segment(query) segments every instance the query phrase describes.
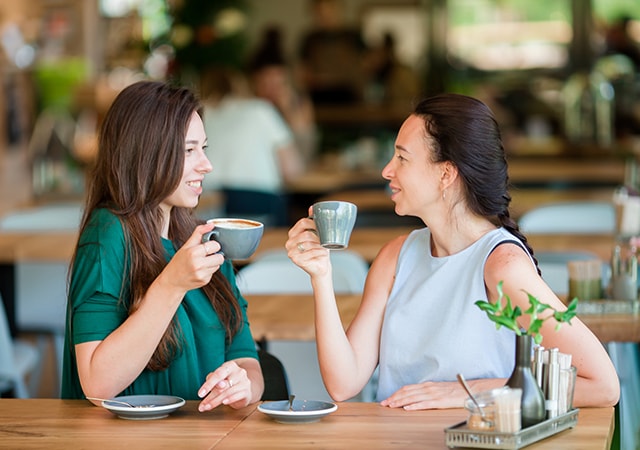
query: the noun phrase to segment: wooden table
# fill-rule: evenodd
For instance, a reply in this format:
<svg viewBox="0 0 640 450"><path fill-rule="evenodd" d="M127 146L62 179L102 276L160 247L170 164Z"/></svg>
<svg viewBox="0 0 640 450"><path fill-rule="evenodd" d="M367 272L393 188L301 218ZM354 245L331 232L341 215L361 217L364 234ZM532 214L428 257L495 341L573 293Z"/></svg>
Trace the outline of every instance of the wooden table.
<svg viewBox="0 0 640 450"><path fill-rule="evenodd" d="M625 162L623 158L616 158L604 156L600 158L565 158L561 157L543 158L511 157L508 161L510 182L515 185L524 186L571 186L575 187L586 186L618 186L624 182L625 170Z"/></svg>
<svg viewBox="0 0 640 450"><path fill-rule="evenodd" d="M575 189L581 190L613 188L623 184L625 169L625 160L618 158L539 158L511 157L508 162L510 183L519 188L545 188L551 190ZM369 168L353 170L345 169L344 164L338 161L324 162L320 161L301 176L286 185L287 192L296 193L326 195L364 185L384 187L389 183L382 176L380 168Z"/></svg>
<svg viewBox="0 0 640 450"><path fill-rule="evenodd" d="M543 188L517 188L511 189L510 193L512 197L512 201L510 205L511 216L517 220L527 211L546 204L553 203L584 201L591 201L612 202L615 189L612 187L578 187L576 188L557 189Z"/></svg>
<svg viewBox="0 0 640 450"><path fill-rule="evenodd" d="M273 294L257 295L245 295L249 303L248 316L252 331L256 339L265 338L269 340L288 340L311 341L315 340L314 314L313 299L312 294ZM640 315L632 313L628 314L583 314L579 317L594 333L603 343L612 342L640 342ZM361 299L360 294L342 294L336 296L337 302L344 328L348 326L357 312Z"/></svg>
<svg viewBox="0 0 640 450"><path fill-rule="evenodd" d="M0 232L0 292L6 307L11 329L15 334L15 264L21 261L55 262L69 263L73 254L77 238L77 231L58 231L45 233L23 232ZM401 227L387 227L383 228L366 228L354 230L349 248L359 253L369 262L373 260L384 243L401 234L409 232L411 228ZM259 247L253 257L255 257L268 250L283 249L287 238L288 228L267 228ZM237 262L238 266L246 265L251 260Z"/></svg>
<svg viewBox="0 0 640 450"><path fill-rule="evenodd" d="M336 412L317 423L305 425L285 425L286 429L268 422L258 412L251 415L245 420L215 448L241 450L255 448L281 449L285 448L296 449L313 448L334 449L392 449L396 448L437 450L447 448L444 443L444 429L466 419L465 410L458 409L415 411L407 411L382 407L374 403L340 403ZM560 433L527 448L534 450L551 449L608 449L613 432L613 408L580 410L577 426L573 429Z"/></svg>
<svg viewBox="0 0 640 450"><path fill-rule="evenodd" d="M12 328L15 332L12 315L15 307L14 274L14 264L21 261L59 262L68 263L71 259L77 238L77 231L58 231L46 233L20 232L0 232L0 288ZM527 236L535 252L547 251L585 250L594 252L604 261L609 261L614 243L614 237L610 235L531 235ZM354 229L350 241L349 248L363 256L366 261L372 262L384 244L397 236L409 233L414 227L398 226L400 227L367 227ZM267 228L253 259L266 251L283 248L288 236L288 228ZM239 266L248 264L251 260L237 262Z"/></svg>
<svg viewBox="0 0 640 450"><path fill-rule="evenodd" d="M18 261L70 262L77 240L78 235L77 231L57 231L55 232L0 232L0 263L14 263Z"/></svg>
<svg viewBox="0 0 640 450"><path fill-rule="evenodd" d="M44 233L16 232L0 232L0 263L14 263L18 261L42 261L69 262L73 253L77 238L77 232L73 231ZM606 234L588 235L553 234L528 234L527 237L535 251L550 251L583 250L595 252L603 261L608 261L615 242L614 236ZM371 227L355 228L350 239L349 248L359 253L368 261L373 261L381 247L396 236L408 233L416 227L400 226L396 227ZM284 249L284 245L288 237L288 228L266 228L261 242L254 257L265 251L276 249Z"/></svg>
<svg viewBox="0 0 640 450"><path fill-rule="evenodd" d="M526 235L529 243L535 252L552 251L586 251L594 253L603 261L608 263L611 258L612 251L615 245L615 236L607 234L583 234L579 235L573 234L535 234L531 233Z"/></svg>
<svg viewBox="0 0 640 450"><path fill-rule="evenodd" d="M33 399L26 400L8 399L0 399L0 447L16 449L43 448L52 449L74 449L123 448L140 449L179 448L202 449L214 447L255 410L254 406L237 411L230 408L221 408L206 414L200 414L197 410L197 402L191 401L167 419L146 421L131 421L118 418L106 410L83 400Z"/></svg>
<svg viewBox="0 0 640 450"><path fill-rule="evenodd" d="M148 421L133 421L117 418L108 411L82 400L37 399L26 400L0 399L0 447L30 449L37 448L58 449L81 448L125 448L146 449L181 448L198 449L211 448L244 450L251 449L302 449L307 448L342 449L446 449L444 429L466 419L464 409L413 411L386 408L374 403L339 402L337 411L315 423L288 425L275 422L257 410L257 406L253 405L238 411L225 407L206 413L198 413L196 401L188 401L186 405L165 419ZM580 410L576 427L550 437L528 447L532 450L609 450L614 428L614 408L585 408Z"/></svg>
<svg viewBox="0 0 640 450"><path fill-rule="evenodd" d="M314 310L314 301L312 294L253 294L245 296L249 304L247 311L252 332L255 339L303 341L315 341ZM362 297L357 294L343 294L336 297L344 329L349 325L356 313Z"/></svg>
<svg viewBox="0 0 640 450"><path fill-rule="evenodd" d="M0 232L0 263L14 263L20 261L39 261L70 262L77 239L77 232L73 231L60 232L39 233L25 232ZM401 227L383 227L357 228L352 232L349 248L361 254L369 261L373 260L384 243L399 235L409 233L413 228L400 226ZM254 257L265 251L276 249L284 249L284 245L288 237L288 228L266 228L263 237Z"/></svg>
<svg viewBox="0 0 640 450"><path fill-rule="evenodd" d="M640 343L640 315L636 314L583 314L579 317L603 343L612 342L631 342Z"/></svg>
<svg viewBox="0 0 640 450"><path fill-rule="evenodd" d="M15 263L22 261L69 262L72 256L78 233L74 231L58 231L46 233L20 232L0 232L0 288L12 331L15 333L15 290L14 285ZM615 239L610 235L542 235L532 234L527 237L535 252L548 251L585 250L595 252L604 262L609 260ZM372 262L383 245L397 236L409 233L414 227L367 227L354 229L350 241L349 248L363 256L366 261ZM283 250L288 234L288 228L267 228L260 244L253 258L257 257L264 252L276 249ZM245 265L252 260L238 262L238 266ZM607 327L611 333L614 328Z"/></svg>

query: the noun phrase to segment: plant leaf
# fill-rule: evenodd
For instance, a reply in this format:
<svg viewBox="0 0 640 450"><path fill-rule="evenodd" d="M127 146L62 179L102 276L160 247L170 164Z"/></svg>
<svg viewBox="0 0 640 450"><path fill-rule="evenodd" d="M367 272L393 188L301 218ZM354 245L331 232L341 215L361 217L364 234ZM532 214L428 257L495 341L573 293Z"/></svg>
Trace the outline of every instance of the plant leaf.
<svg viewBox="0 0 640 450"><path fill-rule="evenodd" d="M570 323L571 319L576 316L578 299L574 298L564 311L557 311L550 305L539 301L536 297L525 291L528 297L529 307L523 312L529 316L530 321L528 329L521 329L517 322L517 318L524 314L519 305L514 308L508 295L504 294L503 287L503 279L497 284L498 300L494 303L483 300L477 300L474 304L487 314L488 318L496 324L496 330L503 326L513 331L518 335L526 334L532 336L535 343L539 344L543 341L543 337L540 331L544 322L552 318L557 322L555 329L558 330L562 323ZM540 314L548 310L553 312L541 318ZM503 298L506 302L502 307Z"/></svg>

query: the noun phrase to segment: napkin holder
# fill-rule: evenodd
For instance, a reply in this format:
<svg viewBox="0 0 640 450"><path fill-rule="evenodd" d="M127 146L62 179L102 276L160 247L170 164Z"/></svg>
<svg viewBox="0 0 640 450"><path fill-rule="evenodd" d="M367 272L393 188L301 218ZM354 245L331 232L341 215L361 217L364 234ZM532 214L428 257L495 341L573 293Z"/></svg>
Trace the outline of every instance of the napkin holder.
<svg viewBox="0 0 640 450"><path fill-rule="evenodd" d="M492 431L482 431L468 428L466 422L462 422L445 429L445 442L448 448L454 448L458 447L469 448L500 449L519 449L563 431L576 426L578 417L579 409L573 409L568 412L526 428L514 433L508 433Z"/></svg>

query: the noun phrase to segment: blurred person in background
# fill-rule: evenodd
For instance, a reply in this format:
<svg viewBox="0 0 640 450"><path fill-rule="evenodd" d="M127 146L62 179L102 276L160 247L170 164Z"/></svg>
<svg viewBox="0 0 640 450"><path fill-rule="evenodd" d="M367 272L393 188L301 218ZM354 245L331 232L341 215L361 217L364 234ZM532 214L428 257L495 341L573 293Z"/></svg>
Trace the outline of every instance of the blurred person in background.
<svg viewBox="0 0 640 450"><path fill-rule="evenodd" d="M343 17L343 6L341 0L310 0L310 6L313 19L312 27L302 38L299 53L301 69L301 77L304 87L309 93L315 105L324 104L343 104L360 102L363 98L363 88L365 84L364 61L366 46L358 28L346 24Z"/></svg>
<svg viewBox="0 0 640 450"><path fill-rule="evenodd" d="M289 202L285 183L303 174L305 169L304 158L296 143L291 129L272 103L257 97L252 93L245 74L236 69L225 67L212 67L202 75L201 92L204 102L204 125L208 138L207 153L212 164L215 176L205 180L205 191L221 191L224 196L224 208L227 215L241 216L261 221L266 225L284 226L289 224L288 212Z"/></svg>
<svg viewBox="0 0 640 450"><path fill-rule="evenodd" d="M255 95L271 102L278 110L292 130L298 147L302 152L307 163L311 162L316 154L317 144L317 130L315 120L314 107L309 96L298 86L292 73L292 69L285 56L282 44L282 37L280 29L274 25L265 29L262 39L248 61L248 70L251 87Z"/></svg>
<svg viewBox="0 0 640 450"><path fill-rule="evenodd" d="M382 42L378 45L371 48L368 52L366 60L366 69L368 76L367 100L392 104L401 102L409 105L421 94L421 88L419 78L413 69L399 60L397 56L395 37L391 32L385 32L382 37Z"/></svg>
<svg viewBox="0 0 640 450"><path fill-rule="evenodd" d="M605 36L606 54L621 54L626 56L634 63L636 72L640 72L640 43L634 40L630 33L630 27L633 19L629 16L623 16L613 21L613 22L606 31Z"/></svg>

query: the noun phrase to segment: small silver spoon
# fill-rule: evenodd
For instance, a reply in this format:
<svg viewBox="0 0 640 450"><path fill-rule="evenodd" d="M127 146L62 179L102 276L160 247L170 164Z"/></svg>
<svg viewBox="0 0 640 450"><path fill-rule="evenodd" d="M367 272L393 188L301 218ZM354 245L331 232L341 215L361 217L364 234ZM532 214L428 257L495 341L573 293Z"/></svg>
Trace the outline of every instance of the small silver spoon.
<svg viewBox="0 0 640 450"><path fill-rule="evenodd" d="M130 403L123 401L111 399L107 399L92 397L85 397L89 400L93 400L96 401L113 403L123 405L132 408L150 408L156 406L154 405L134 405Z"/></svg>
<svg viewBox="0 0 640 450"><path fill-rule="evenodd" d="M479 412L483 421L490 423L492 422L486 417L483 409L480 405L476 398L473 394L464 377L461 373L457 373L457 378L460 383L463 387L471 399L478 409Z"/></svg>
<svg viewBox="0 0 640 450"><path fill-rule="evenodd" d="M293 403L295 396L296 395L292 394L290 395L289 396L288 410L290 411L293 411Z"/></svg>

